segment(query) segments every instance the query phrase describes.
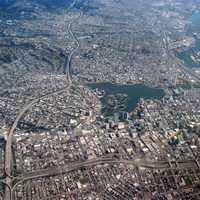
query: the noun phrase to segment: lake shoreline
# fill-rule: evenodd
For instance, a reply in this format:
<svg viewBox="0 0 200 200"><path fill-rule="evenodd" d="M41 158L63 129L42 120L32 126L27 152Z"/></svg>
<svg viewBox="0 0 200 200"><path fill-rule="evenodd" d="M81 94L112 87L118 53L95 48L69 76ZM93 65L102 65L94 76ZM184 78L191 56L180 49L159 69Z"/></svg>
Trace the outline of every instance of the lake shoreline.
<svg viewBox="0 0 200 200"><path fill-rule="evenodd" d="M103 106L102 112L105 113L105 110L112 110L106 101L106 99L110 96L124 95L123 94L127 95L127 100L126 104L125 109L121 110L114 110L114 113L111 114L113 114L117 112L132 112L136 107L138 103L141 98L146 99L160 99L164 97L166 92L162 89L150 87L143 84L118 84L107 82L104 82L100 83L91 83L87 84L88 87L93 90L97 89L99 91L103 91L106 93L102 95L101 101Z"/></svg>

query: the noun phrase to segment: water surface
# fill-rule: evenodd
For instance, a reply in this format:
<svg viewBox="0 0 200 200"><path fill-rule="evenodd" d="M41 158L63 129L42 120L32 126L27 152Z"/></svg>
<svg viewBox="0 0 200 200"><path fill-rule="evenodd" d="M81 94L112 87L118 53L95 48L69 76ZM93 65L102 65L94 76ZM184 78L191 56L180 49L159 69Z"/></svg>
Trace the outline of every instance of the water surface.
<svg viewBox="0 0 200 200"><path fill-rule="evenodd" d="M126 94L128 98L127 97L127 102L124 111L129 112L133 111L140 99L140 98L149 99L159 99L163 97L164 95L164 91L161 89L154 88L148 87L142 84L130 85L123 85L108 83L96 83L92 84L89 84L88 86L93 89L97 89L96 88L101 91L101 90L105 91L105 94L101 101L102 101L104 107L109 106L104 104L106 104L105 99L107 95ZM102 111L105 112L105 110Z"/></svg>
<svg viewBox="0 0 200 200"><path fill-rule="evenodd" d="M179 59L183 61L186 66L190 68L200 68L200 39L196 38L194 39L196 39L195 46L195 47L188 48L183 50L182 51L177 53L176 55ZM199 29L200 27L200 12L196 12L191 16L190 20L192 24L191 23L191 27L197 27L194 29ZM189 28L188 31L190 36L193 32L193 28ZM196 57L195 60L192 58ZM199 56L198 54L199 52Z"/></svg>

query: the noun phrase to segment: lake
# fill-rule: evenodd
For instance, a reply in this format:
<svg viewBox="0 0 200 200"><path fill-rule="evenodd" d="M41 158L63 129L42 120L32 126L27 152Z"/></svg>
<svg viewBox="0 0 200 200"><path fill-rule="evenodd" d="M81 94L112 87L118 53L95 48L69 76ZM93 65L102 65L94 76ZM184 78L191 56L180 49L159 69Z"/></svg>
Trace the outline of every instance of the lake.
<svg viewBox="0 0 200 200"><path fill-rule="evenodd" d="M96 88L100 91L105 91L105 95L104 96L101 100L103 105L103 109L102 112L105 113L106 111L105 109L110 107L108 106L105 100L105 99L108 95L112 95L123 94L127 96L127 99L124 111L129 112L133 111L140 99L140 98L149 99L159 99L163 97L164 95L164 91L161 89L154 88L148 87L142 84L130 85L123 85L108 83L94 83L87 85L92 89L96 89ZM114 113L112 113L109 112L105 115L110 115ZM119 110L117 111L121 111L123 110Z"/></svg>

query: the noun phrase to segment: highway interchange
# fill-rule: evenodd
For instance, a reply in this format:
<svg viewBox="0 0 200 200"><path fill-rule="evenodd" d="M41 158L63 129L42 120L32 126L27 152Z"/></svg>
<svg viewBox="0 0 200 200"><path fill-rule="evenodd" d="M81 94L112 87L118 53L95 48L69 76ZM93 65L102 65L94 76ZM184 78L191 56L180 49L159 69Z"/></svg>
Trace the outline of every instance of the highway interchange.
<svg viewBox="0 0 200 200"><path fill-rule="evenodd" d="M107 156L109 157L102 157L96 159L86 160L88 161L70 163L67 165L54 167L52 168L41 170L28 173L25 174L21 177L24 181L27 180L52 176L68 173L71 171L76 170L83 168L87 168L98 165L111 164L121 164L130 165L141 168L160 169L160 170L173 169L198 169L198 167L195 160L188 160L184 162L166 162L156 162L146 161L143 159L134 160L130 160L118 159L111 156L112 157Z"/></svg>
<svg viewBox="0 0 200 200"><path fill-rule="evenodd" d="M19 113L13 124L8 133L5 150L5 177L6 175L5 181L3 181L5 184L5 194L4 198L7 200L10 200L12 195L9 193L11 193L10 188L12 188L12 158L12 144L14 132L20 120L24 115L30 108L41 100L45 99L51 96L60 94L64 92L66 92L68 93L71 86L72 82L70 74L70 67L72 58L75 53L79 48L80 46L79 42L77 38L74 34L71 27L73 21L71 21L68 26L68 31L69 33L75 41L76 42L76 46L71 52L68 58L67 59L67 63L65 67L64 65L64 72L66 76L68 83L69 84L65 87L57 91L55 91L49 94L47 94L41 97L39 97L35 99L26 105L25 106ZM81 17L82 14L80 14L80 15L77 19ZM75 0L72 4L73 4L77 1Z"/></svg>
<svg viewBox="0 0 200 200"><path fill-rule="evenodd" d="M112 164L117 164L132 165L136 167L146 168L163 169L161 170L168 169L194 169L199 168L198 163L200 162L196 160L190 160L175 162L176 161L156 162L148 161L143 159L133 160L127 160L115 157L116 156L109 156L101 157L94 159L88 160L81 162L75 162L67 164L68 165L54 167L31 172L23 174L18 177L12 177L12 163L13 159L12 154L12 143L15 129L16 129L19 122L24 115L29 109L40 101L54 95L58 95L64 92L68 92L71 87L72 83L70 72L71 63L73 56L79 48L80 44L72 29L72 24L74 20L72 20L68 26L68 32L72 37L76 44L76 46L71 52L68 57L67 63L64 67L64 72L68 81L68 85L61 89L37 98L33 100L22 108L15 120L13 124L8 133L5 150L5 179L1 180L5 185L5 194L4 198L7 200L12 200L12 193L15 187L20 183L24 181L38 178L42 178L51 176L55 176L61 174L69 173L71 171L83 168L84 167L89 168L97 165ZM16 179L21 180L14 185L13 184L13 180ZM81 13L76 20L82 16L82 13Z"/></svg>

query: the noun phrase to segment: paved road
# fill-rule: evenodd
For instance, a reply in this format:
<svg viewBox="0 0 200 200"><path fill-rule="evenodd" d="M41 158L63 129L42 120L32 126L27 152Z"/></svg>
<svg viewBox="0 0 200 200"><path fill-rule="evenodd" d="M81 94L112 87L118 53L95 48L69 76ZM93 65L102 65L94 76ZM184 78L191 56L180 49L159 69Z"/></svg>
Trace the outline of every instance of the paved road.
<svg viewBox="0 0 200 200"><path fill-rule="evenodd" d="M18 124L18 123L25 113L34 105L41 100L57 94L59 94L68 91L70 84L68 86L59 90L55 92L50 93L41 97L35 99L26 105L20 112L14 122L8 134L8 137L6 142L5 153L5 167L6 181L6 185L11 186L12 180L12 144L14 131L16 128ZM9 187L6 187L5 192L5 198L6 200L10 200L10 191Z"/></svg>
<svg viewBox="0 0 200 200"><path fill-rule="evenodd" d="M73 39L76 43L76 48L73 49L70 54L68 58L66 66L64 70L66 75L67 75L69 81L71 82L70 69L71 71L70 66L71 68L71 61L73 56L78 49L79 49L80 45L79 41L73 32L71 27L73 22L70 22L68 26L68 31L70 35L71 35ZM82 15L82 12L79 17L78 17L79 19Z"/></svg>
<svg viewBox="0 0 200 200"><path fill-rule="evenodd" d="M178 65L180 67L187 73L199 82L200 80L200 76L198 75L189 68L186 66L185 65L183 61L179 59L173 54L169 51L169 45L170 45L168 41L167 43L167 33L165 32L163 32L163 38L165 38L165 42L164 44L166 52L168 57L168 61L171 61L169 60L174 61L172 60L176 61L176 62ZM166 28L163 28L163 30L166 30Z"/></svg>
<svg viewBox="0 0 200 200"><path fill-rule="evenodd" d="M170 169L168 168L175 169L197 169L198 167L195 160L191 160L175 162L169 162L165 161L161 162L155 162L147 161L143 159L133 160L128 160L118 159L111 157L101 157L103 158L99 158L86 161L82 162L77 162L71 163L67 165L55 167L47 169L40 170L24 174L22 177L22 180L28 180L38 178L53 176L70 172L70 171L77 170L83 167L90 167L98 165L107 164L118 164L133 165L137 167L149 168L154 169Z"/></svg>
<svg viewBox="0 0 200 200"><path fill-rule="evenodd" d="M71 35L76 42L77 45L75 49L73 49L68 58L67 65L66 64L65 74L67 75L68 83L69 83L68 86L58 91L54 92L51 93L35 99L26 105L25 106L20 112L14 122L8 134L5 151L5 173L6 177L5 182L6 185L5 190L5 194L4 198L7 200L11 200L11 193L10 189L12 186L12 142L14 130L15 130L20 120L27 111L40 100L44 99L53 95L59 94L66 91L70 91L69 90L71 86L72 82L70 74L70 64L73 56L80 46L79 42L77 38L71 29L72 22L70 22L68 27L68 31L70 35ZM76 0L73 2L75 3L77 1ZM81 17L81 16L82 15L78 16Z"/></svg>

